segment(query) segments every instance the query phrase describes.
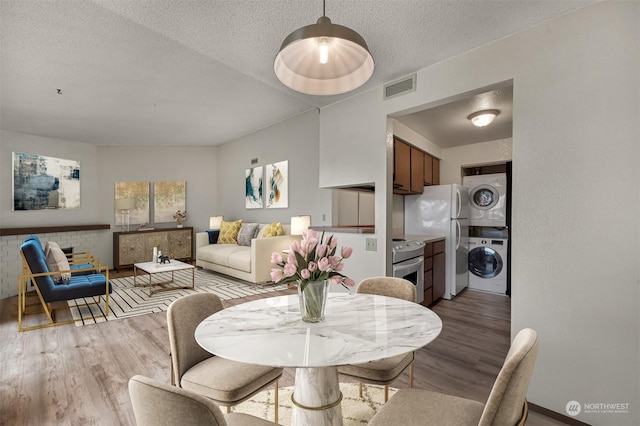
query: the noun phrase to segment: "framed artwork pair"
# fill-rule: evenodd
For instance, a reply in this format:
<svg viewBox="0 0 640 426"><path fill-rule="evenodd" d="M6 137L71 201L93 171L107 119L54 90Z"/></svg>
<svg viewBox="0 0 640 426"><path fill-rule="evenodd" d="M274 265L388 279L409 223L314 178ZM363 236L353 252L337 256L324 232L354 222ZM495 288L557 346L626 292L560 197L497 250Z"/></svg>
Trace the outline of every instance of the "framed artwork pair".
<svg viewBox="0 0 640 426"><path fill-rule="evenodd" d="M153 183L153 211L154 223L158 223L175 222L174 215L178 210L183 212L186 211L186 181L161 181ZM129 211L129 220L131 224L145 224L150 222L150 182L115 182L115 199L135 199L135 208ZM122 225L121 215L116 210L115 219L115 226Z"/></svg>
<svg viewBox="0 0 640 426"><path fill-rule="evenodd" d="M266 208L288 208L288 160L247 169L245 175L245 205L247 209Z"/></svg>

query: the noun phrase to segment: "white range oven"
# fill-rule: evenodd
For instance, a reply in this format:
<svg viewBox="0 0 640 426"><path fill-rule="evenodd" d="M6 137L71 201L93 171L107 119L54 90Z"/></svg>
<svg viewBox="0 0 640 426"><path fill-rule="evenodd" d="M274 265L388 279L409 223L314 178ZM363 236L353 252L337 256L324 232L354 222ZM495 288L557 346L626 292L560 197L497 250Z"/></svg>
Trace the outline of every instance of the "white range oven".
<svg viewBox="0 0 640 426"><path fill-rule="evenodd" d="M392 276L402 278L412 282L416 288L416 302L421 304L424 300L424 248L425 244L423 241L401 240L394 240L392 243Z"/></svg>

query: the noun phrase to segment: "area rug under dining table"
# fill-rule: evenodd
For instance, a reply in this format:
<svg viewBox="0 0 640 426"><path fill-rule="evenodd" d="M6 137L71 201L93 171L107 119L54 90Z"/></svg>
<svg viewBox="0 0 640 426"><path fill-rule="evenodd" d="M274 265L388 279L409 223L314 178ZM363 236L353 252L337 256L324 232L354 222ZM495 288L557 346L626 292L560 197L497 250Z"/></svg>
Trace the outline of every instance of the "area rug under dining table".
<svg viewBox="0 0 640 426"><path fill-rule="evenodd" d="M104 314L106 310L104 298L97 305L93 304L98 298L81 298L68 301L69 306L76 325L80 326L165 311L173 301L188 294L201 293L213 293L217 295L223 300L228 300L248 296L259 295L287 289L287 284L255 284L212 272L207 270L195 269L195 289L178 289L156 293L150 296L148 287L139 285L148 282L148 275L139 275L136 282L139 286L134 286L134 276L111 279L113 290L109 298L109 316L105 318ZM174 272L176 283L191 282L191 270L182 270ZM154 282L171 279L171 273L158 273L153 275ZM92 305L84 306L88 303Z"/></svg>
<svg viewBox="0 0 640 426"><path fill-rule="evenodd" d="M343 395L342 404L342 417L344 426L366 425L373 416L384 404L384 386L365 384L363 388L363 398L358 397L358 383L340 383L340 389ZM257 394L248 400L234 407L232 411L250 414L273 422L274 416L274 392L272 388ZM291 425L292 406L291 396L294 386L279 388L279 425ZM398 389L389 387L389 398L393 395Z"/></svg>

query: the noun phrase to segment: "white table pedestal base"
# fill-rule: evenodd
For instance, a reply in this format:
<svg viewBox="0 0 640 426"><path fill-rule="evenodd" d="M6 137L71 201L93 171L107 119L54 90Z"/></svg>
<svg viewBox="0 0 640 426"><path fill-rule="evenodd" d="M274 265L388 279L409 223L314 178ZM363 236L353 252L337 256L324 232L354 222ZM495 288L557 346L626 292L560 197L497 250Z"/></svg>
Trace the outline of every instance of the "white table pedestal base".
<svg viewBox="0 0 640 426"><path fill-rule="evenodd" d="M296 368L295 385L292 401L293 403L292 426L305 426L309 425L320 426L343 426L341 406L342 395L339 388L337 367L323 367L321 368Z"/></svg>

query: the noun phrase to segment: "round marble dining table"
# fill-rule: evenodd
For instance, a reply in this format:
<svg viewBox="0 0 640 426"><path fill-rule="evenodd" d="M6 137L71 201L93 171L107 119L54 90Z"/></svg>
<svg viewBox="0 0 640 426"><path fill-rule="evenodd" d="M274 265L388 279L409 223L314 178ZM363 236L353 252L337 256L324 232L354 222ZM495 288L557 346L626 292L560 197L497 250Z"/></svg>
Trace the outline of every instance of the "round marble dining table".
<svg viewBox="0 0 640 426"><path fill-rule="evenodd" d="M195 337L200 346L211 353L234 361L269 366L296 368L293 402L292 425L342 425L341 401L342 397L339 387L337 366L348 364L363 363L414 351L428 344L438 336L442 328L442 321L432 310L415 303L390 297L362 294L330 294L327 301L325 321L318 323L302 322L297 295L281 296L257 300L237 305L222 310L201 321L195 332Z"/></svg>

